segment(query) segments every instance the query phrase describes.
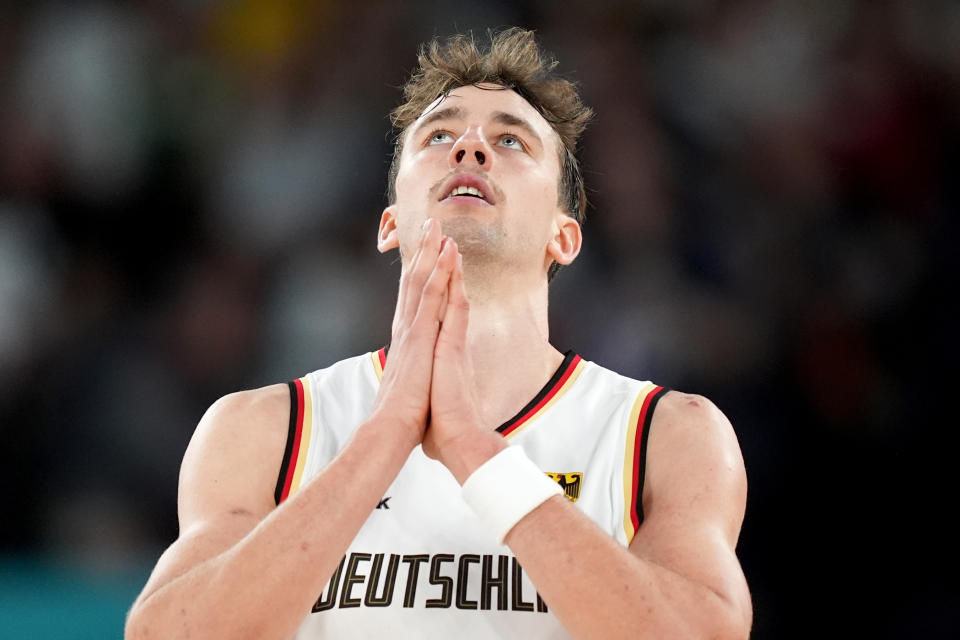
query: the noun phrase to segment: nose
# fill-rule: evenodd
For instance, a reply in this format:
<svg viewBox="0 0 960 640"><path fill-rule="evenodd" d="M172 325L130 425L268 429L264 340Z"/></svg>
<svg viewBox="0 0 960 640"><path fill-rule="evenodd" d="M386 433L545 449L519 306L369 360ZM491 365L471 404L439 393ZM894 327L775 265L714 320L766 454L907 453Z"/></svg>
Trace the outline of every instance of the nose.
<svg viewBox="0 0 960 640"><path fill-rule="evenodd" d="M463 167L474 164L486 171L490 170L492 164L493 154L480 127L467 129L451 148L450 155L450 168Z"/></svg>

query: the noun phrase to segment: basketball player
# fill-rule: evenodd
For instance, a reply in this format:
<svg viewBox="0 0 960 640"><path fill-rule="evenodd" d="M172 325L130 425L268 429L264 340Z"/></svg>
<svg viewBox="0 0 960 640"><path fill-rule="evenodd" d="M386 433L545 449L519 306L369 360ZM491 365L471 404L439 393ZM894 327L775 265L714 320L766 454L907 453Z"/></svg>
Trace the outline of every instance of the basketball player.
<svg viewBox="0 0 960 640"><path fill-rule="evenodd" d="M426 47L393 120L400 130L390 181L390 203L380 219L378 248L400 251L402 271L389 348L354 357L286 384L229 395L216 402L203 417L183 459L179 491L180 536L161 558L127 619L127 638L490 638L742 638L750 635L751 600L735 549L745 509L746 480L740 450L730 423L708 400L622 377L572 353L560 353L548 342L547 295L550 274L577 258L585 196L573 149L589 115L570 83L551 76L552 62L542 58L531 33L515 29L496 35L488 49L480 52L471 38L460 37Z"/></svg>

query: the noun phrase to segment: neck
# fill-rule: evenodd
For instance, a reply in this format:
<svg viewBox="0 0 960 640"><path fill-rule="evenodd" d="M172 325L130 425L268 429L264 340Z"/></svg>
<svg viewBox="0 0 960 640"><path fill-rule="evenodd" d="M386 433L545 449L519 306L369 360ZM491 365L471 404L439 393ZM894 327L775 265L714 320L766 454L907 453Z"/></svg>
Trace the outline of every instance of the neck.
<svg viewBox="0 0 960 640"><path fill-rule="evenodd" d="M493 292L487 287L472 287L468 271L466 275L470 313L467 345L473 365L476 395L483 420L492 430L511 418L536 395L562 362L564 356L549 343L547 288L546 282L531 289ZM484 278L485 283L509 280L502 277L496 280Z"/></svg>

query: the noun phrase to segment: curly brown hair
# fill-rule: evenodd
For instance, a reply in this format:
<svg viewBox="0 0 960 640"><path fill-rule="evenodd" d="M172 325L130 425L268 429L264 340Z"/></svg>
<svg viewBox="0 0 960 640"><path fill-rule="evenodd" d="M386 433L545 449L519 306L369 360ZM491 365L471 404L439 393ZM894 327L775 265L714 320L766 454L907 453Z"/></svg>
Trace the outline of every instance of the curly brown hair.
<svg viewBox="0 0 960 640"><path fill-rule="evenodd" d="M550 123L562 142L561 159L561 179L558 188L559 203L579 224L583 222L587 203L583 179L575 153L578 139L592 115L592 110L583 104L574 84L552 73L558 62L540 50L532 31L515 27L497 33L489 32L490 47L484 51L479 48L472 35L455 35L442 42L436 38L421 47L418 57L419 67L403 88L404 102L391 113L391 121L397 133L391 165L388 176L388 197L391 204L396 200L395 184L405 131L433 101L459 87L484 83L499 85L517 92Z"/></svg>

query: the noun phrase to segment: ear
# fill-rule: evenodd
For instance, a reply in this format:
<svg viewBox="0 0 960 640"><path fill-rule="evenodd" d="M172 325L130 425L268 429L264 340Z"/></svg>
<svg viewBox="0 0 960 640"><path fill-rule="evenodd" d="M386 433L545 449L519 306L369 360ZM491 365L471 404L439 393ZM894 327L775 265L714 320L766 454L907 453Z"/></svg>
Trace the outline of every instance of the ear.
<svg viewBox="0 0 960 640"><path fill-rule="evenodd" d="M397 232L395 204L384 209L379 226L377 248L382 253L399 247L399 242Z"/></svg>
<svg viewBox="0 0 960 640"><path fill-rule="evenodd" d="M579 253L582 245L582 233L579 223L572 217L560 211L555 219L554 234L547 246L547 255L555 262L562 265L568 265L572 263Z"/></svg>

